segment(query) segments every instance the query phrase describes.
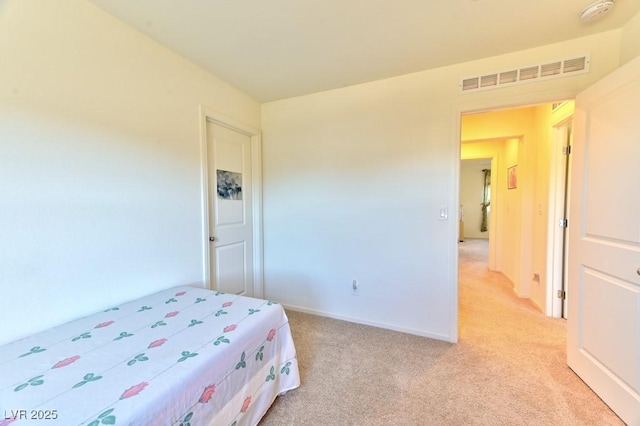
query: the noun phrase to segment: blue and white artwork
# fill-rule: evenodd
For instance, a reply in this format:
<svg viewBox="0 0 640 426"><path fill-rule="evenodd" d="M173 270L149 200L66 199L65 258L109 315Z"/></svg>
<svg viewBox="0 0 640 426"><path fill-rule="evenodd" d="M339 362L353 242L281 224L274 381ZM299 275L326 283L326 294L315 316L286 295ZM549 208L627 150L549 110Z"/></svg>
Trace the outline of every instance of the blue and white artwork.
<svg viewBox="0 0 640 426"><path fill-rule="evenodd" d="M217 194L219 199L230 200L242 200L242 174L240 173L222 170L217 170Z"/></svg>

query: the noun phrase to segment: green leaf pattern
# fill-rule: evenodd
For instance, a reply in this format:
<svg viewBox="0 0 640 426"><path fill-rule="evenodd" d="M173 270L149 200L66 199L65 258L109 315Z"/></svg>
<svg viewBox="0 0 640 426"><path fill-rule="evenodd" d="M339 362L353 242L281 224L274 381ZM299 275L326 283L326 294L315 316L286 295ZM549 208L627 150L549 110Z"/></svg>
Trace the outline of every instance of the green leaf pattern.
<svg viewBox="0 0 640 426"><path fill-rule="evenodd" d="M47 350L39 346L35 346L30 349L30 351L19 356L19 357L23 357L45 351Z"/></svg>
<svg viewBox="0 0 640 426"><path fill-rule="evenodd" d="M264 354L263 352L265 348L264 344L263 347L262 345L258 351L257 351L255 359L256 359L256 361L260 360L261 361L263 360Z"/></svg>
<svg viewBox="0 0 640 426"><path fill-rule="evenodd" d="M102 424L105 425L112 425L116 423L116 418L115 416L111 414L114 410L113 408L103 412L99 415L97 419L88 424L88 426L97 426Z"/></svg>
<svg viewBox="0 0 640 426"><path fill-rule="evenodd" d="M126 332L121 332L118 337L114 338L113 340L115 341L120 340L124 338L133 336L133 334Z"/></svg>
<svg viewBox="0 0 640 426"><path fill-rule="evenodd" d="M165 326L167 325L164 321L160 320L162 321L158 321L151 326L151 328L156 328L161 326Z"/></svg>
<svg viewBox="0 0 640 426"><path fill-rule="evenodd" d="M237 370L241 368L245 368L246 366L245 356L246 356L244 351L241 356L240 362L236 365L235 369Z"/></svg>
<svg viewBox="0 0 640 426"><path fill-rule="evenodd" d="M126 364L129 366L131 366L137 363L138 362L143 362L148 360L149 358L143 353L137 355L136 356Z"/></svg>
<svg viewBox="0 0 640 426"><path fill-rule="evenodd" d="M229 342L231 341L224 336L220 336L212 343L216 346L220 345L222 343L231 343Z"/></svg>
<svg viewBox="0 0 640 426"><path fill-rule="evenodd" d="M43 375L39 375L28 380L27 382L20 385L15 388L14 391L17 392L22 390L30 386L38 386L43 384L44 382L45 381L41 379L45 376Z"/></svg>
<svg viewBox="0 0 640 426"><path fill-rule="evenodd" d="M193 352L193 353L188 351L184 351L181 353L182 357L176 362L183 362L189 359L198 355L198 353Z"/></svg>
<svg viewBox="0 0 640 426"><path fill-rule="evenodd" d="M190 422L193 417L193 412L189 412L183 419L180 424L180 426L191 426L191 424Z"/></svg>
<svg viewBox="0 0 640 426"><path fill-rule="evenodd" d="M271 366L270 370L270 374L266 377L265 381L268 382L272 380L275 380L275 366Z"/></svg>
<svg viewBox="0 0 640 426"><path fill-rule="evenodd" d="M292 364L290 361L289 361L285 363L285 364L281 369L280 373L289 375L290 373L290 368Z"/></svg>
<svg viewBox="0 0 640 426"><path fill-rule="evenodd" d="M91 332L87 332L80 334L80 335L73 338L72 341L74 342L83 339L87 339L92 337L91 334Z"/></svg>
<svg viewBox="0 0 640 426"><path fill-rule="evenodd" d="M98 380L102 378L102 376L97 376L93 374L95 373L87 373L83 378L83 380L77 383L72 387L74 388L78 388L90 382Z"/></svg>

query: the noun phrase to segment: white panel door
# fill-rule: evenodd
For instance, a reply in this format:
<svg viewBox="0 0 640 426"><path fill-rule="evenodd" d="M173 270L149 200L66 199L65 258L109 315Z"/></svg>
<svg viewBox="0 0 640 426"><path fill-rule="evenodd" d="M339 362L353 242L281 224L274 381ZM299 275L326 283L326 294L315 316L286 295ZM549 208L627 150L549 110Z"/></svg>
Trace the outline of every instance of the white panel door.
<svg viewBox="0 0 640 426"><path fill-rule="evenodd" d="M209 194L210 266L213 288L222 292L253 296L253 243L251 137L216 123L207 121L207 161Z"/></svg>
<svg viewBox="0 0 640 426"><path fill-rule="evenodd" d="M568 364L628 425L640 425L640 72L639 57L583 92L576 99L575 128L571 177L571 200L569 224L569 259L568 284L571 295L568 301Z"/></svg>

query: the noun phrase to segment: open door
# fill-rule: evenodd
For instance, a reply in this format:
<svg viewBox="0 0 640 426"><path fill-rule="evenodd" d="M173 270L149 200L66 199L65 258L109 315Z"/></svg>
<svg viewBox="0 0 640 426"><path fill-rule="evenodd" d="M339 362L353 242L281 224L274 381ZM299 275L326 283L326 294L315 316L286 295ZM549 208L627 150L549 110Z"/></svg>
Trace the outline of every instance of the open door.
<svg viewBox="0 0 640 426"><path fill-rule="evenodd" d="M569 241L568 284L571 295L568 302L568 317L567 352L569 365L628 425L640 425L640 119L640 56L578 95L576 99L575 127L571 176L571 192L569 226Z"/></svg>

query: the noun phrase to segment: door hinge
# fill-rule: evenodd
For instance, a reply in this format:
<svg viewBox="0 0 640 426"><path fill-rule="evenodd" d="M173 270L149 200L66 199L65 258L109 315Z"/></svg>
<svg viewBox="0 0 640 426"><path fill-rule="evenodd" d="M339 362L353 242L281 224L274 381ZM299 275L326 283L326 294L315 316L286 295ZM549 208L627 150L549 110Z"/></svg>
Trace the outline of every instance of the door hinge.
<svg viewBox="0 0 640 426"><path fill-rule="evenodd" d="M564 147L563 146L562 153L563 151L563 155L569 155L571 152L571 146L569 145Z"/></svg>
<svg viewBox="0 0 640 426"><path fill-rule="evenodd" d="M567 228L568 226L568 219L564 218L559 220L559 227L562 228Z"/></svg>
<svg viewBox="0 0 640 426"><path fill-rule="evenodd" d="M566 292L563 290L558 290L557 293L557 298L564 300L566 299Z"/></svg>

